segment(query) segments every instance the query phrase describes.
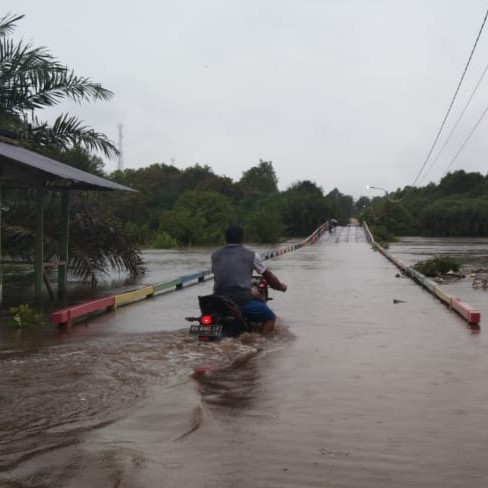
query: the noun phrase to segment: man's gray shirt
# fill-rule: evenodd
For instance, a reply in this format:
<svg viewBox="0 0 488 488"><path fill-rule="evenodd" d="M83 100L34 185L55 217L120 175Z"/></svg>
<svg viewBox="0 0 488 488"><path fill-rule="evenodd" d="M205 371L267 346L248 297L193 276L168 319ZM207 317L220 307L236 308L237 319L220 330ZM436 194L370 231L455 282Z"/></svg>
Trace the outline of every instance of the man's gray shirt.
<svg viewBox="0 0 488 488"><path fill-rule="evenodd" d="M214 277L214 294L230 296L240 305L247 303L254 298L251 292L251 282L254 269L259 273L263 273L266 268L264 264L257 254L249 249L239 244L228 244L212 253L211 260Z"/></svg>

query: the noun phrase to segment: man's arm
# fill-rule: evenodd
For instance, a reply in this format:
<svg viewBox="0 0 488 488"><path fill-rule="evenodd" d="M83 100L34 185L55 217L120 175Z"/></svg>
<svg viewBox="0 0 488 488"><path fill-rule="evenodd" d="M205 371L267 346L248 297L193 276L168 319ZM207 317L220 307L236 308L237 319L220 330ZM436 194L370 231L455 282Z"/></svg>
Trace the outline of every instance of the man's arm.
<svg viewBox="0 0 488 488"><path fill-rule="evenodd" d="M286 284L281 282L269 269L266 269L262 274L262 275L267 281L271 288L281 291L285 292L287 290L287 286Z"/></svg>
<svg viewBox="0 0 488 488"><path fill-rule="evenodd" d="M283 292L287 290L287 285L281 282L266 266L259 255L255 252L254 261L254 269L266 279L269 285L272 288Z"/></svg>

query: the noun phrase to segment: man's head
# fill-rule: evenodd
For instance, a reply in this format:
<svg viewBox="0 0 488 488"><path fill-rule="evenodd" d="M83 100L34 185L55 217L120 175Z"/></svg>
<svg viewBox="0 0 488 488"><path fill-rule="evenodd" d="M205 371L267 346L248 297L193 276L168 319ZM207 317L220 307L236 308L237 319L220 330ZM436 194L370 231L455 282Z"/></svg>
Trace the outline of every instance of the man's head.
<svg viewBox="0 0 488 488"><path fill-rule="evenodd" d="M227 243L230 244L240 244L243 242L244 238L244 232L242 228L238 225L231 225L226 229L225 234L225 238Z"/></svg>

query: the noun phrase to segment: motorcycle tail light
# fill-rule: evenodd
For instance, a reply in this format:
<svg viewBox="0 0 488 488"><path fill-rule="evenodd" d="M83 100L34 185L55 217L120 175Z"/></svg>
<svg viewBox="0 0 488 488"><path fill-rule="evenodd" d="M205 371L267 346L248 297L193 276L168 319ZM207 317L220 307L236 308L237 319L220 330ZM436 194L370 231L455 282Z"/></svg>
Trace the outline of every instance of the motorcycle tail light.
<svg viewBox="0 0 488 488"><path fill-rule="evenodd" d="M202 315L200 321L202 325L208 325L212 324L212 316L210 315Z"/></svg>

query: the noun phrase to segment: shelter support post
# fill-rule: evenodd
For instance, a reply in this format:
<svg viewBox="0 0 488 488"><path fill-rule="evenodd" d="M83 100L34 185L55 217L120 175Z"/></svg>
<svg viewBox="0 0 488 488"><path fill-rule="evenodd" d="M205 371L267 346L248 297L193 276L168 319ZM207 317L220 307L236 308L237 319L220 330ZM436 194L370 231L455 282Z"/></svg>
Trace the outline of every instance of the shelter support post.
<svg viewBox="0 0 488 488"><path fill-rule="evenodd" d="M43 243L44 227L44 214L43 210L44 202L44 189L36 189L36 238L35 249L34 272L34 298L36 306L42 306L42 288L43 278L44 256L44 247Z"/></svg>
<svg viewBox="0 0 488 488"><path fill-rule="evenodd" d="M2 259L2 250L1 245L2 241L1 234L1 228L2 214L1 216L2 210L2 188L0 184L0 310L2 306L3 290L2 267L1 265Z"/></svg>
<svg viewBox="0 0 488 488"><path fill-rule="evenodd" d="M68 264L69 222L69 191L61 192L61 234L59 256L60 262L58 268L58 299L63 302L65 302L67 297L67 268Z"/></svg>

